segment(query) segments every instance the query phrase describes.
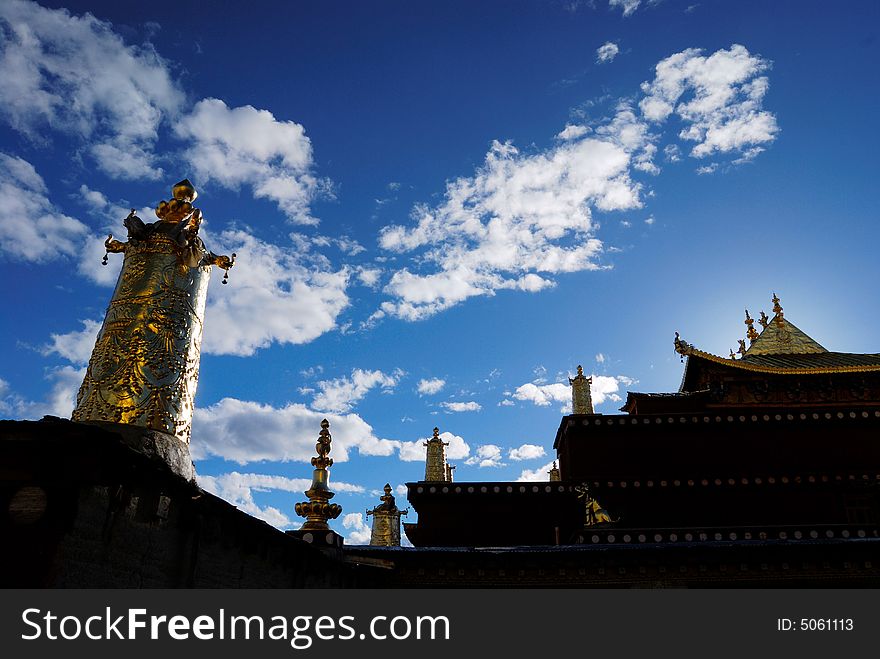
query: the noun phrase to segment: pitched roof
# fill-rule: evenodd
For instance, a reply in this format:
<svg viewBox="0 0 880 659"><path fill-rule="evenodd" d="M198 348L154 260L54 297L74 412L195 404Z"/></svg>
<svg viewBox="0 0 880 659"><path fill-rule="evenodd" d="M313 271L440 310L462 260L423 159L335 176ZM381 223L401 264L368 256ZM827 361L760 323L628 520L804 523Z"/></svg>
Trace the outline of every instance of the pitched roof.
<svg viewBox="0 0 880 659"><path fill-rule="evenodd" d="M743 359L758 355L801 354L828 353L826 349L786 319L779 313L774 316L756 339L745 352Z"/></svg>

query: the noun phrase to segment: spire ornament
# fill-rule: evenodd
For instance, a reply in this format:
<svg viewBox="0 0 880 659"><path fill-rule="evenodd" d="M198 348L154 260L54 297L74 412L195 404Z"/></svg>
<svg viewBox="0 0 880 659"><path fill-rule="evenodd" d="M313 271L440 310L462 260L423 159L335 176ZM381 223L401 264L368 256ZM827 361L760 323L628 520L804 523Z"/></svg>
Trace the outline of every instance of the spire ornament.
<svg viewBox="0 0 880 659"><path fill-rule="evenodd" d="M370 546L400 546L401 542L400 519L402 515L408 515L409 509L401 511L396 505L395 498L391 493L392 489L388 482L384 487L384 496L379 496L382 503L371 510L366 510L366 517L373 517Z"/></svg>
<svg viewBox="0 0 880 659"><path fill-rule="evenodd" d="M754 321L751 317L748 310L746 308L745 313L745 319L744 323L747 325L747 333L746 335L750 342L750 344L754 342L759 336L757 332L754 327Z"/></svg>
<svg viewBox="0 0 880 659"><path fill-rule="evenodd" d="M577 414L590 415L594 414L591 396L591 389L592 377L585 377L582 366L578 364L576 378L569 378L569 382L572 389L572 413Z"/></svg>
<svg viewBox="0 0 880 659"><path fill-rule="evenodd" d="M780 300L774 291L773 295L772 300L774 304L773 311L775 315L775 320L780 329L783 325L783 317L784 319L783 309L780 304Z"/></svg>
<svg viewBox="0 0 880 659"><path fill-rule="evenodd" d="M321 429L316 445L317 456L311 458L311 463L314 467L312 483L310 489L303 493L310 501L297 503L295 507L296 514L307 519L300 530L304 531L329 530L328 520L337 518L342 513L342 508L337 504L328 502L336 494L329 489L329 468L333 463L333 459L328 457L330 452L332 439L329 429L329 422L325 418L321 423Z"/></svg>
<svg viewBox="0 0 880 659"><path fill-rule="evenodd" d="M762 310L760 313L760 317L758 322L761 324L762 328L766 329L770 322L766 313Z"/></svg>
<svg viewBox="0 0 880 659"><path fill-rule="evenodd" d="M548 473L550 482L554 482L561 481L560 471L557 465L557 461L554 460L551 468Z"/></svg>
<svg viewBox="0 0 880 659"><path fill-rule="evenodd" d="M426 462L425 481L437 481L441 482L452 481L451 470L446 462L445 449L449 444L441 439L439 435L439 427L434 427L432 438L423 444L426 448Z"/></svg>

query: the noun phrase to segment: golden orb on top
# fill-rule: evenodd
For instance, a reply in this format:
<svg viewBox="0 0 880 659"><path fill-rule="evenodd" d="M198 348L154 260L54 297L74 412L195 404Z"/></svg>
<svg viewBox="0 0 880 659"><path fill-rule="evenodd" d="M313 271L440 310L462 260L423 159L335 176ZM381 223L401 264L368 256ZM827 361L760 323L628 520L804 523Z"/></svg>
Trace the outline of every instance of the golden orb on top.
<svg viewBox="0 0 880 659"><path fill-rule="evenodd" d="M172 189L172 195L174 199L192 203L197 198L198 194L191 182L187 179L183 179L183 180L174 185Z"/></svg>

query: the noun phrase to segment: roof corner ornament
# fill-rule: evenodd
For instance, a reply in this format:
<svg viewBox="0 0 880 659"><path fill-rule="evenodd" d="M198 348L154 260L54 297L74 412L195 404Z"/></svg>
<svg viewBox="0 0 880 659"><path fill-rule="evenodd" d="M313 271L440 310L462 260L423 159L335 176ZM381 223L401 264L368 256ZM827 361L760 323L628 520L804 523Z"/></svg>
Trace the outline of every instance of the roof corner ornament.
<svg viewBox="0 0 880 659"><path fill-rule="evenodd" d="M729 359L734 360L736 359L736 355L732 349L730 349L729 352Z"/></svg>
<svg viewBox="0 0 880 659"><path fill-rule="evenodd" d="M675 331L674 345L675 351L682 356L681 361L684 362L683 357L690 354L693 348L693 346L682 339L681 338L679 332Z"/></svg>
<svg viewBox="0 0 880 659"><path fill-rule="evenodd" d="M748 308L745 311L745 320L744 322L747 326L747 331L746 335L750 342L750 346L758 338L758 334L754 327L754 319L752 319L749 313Z"/></svg>
<svg viewBox="0 0 880 659"><path fill-rule="evenodd" d="M764 311L762 310L760 313L760 317L758 322L761 324L762 328L766 329L770 322L768 317Z"/></svg>
<svg viewBox="0 0 880 659"><path fill-rule="evenodd" d="M744 339L738 339L739 349L736 353L744 356L747 350Z"/></svg>

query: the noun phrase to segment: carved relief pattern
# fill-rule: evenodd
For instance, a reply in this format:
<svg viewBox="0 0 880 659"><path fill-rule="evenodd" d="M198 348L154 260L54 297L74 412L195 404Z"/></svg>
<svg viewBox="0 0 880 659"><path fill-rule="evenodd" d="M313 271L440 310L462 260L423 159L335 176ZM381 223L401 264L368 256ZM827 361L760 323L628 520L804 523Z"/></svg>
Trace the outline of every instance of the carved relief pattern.
<svg viewBox="0 0 880 659"><path fill-rule="evenodd" d="M132 241L126 246L124 263L80 391L72 418L76 420L99 420L137 425L173 434L183 441L189 442L195 392L198 380L202 328L210 266L190 267L182 263L174 243L163 235L154 235L145 241Z"/></svg>

